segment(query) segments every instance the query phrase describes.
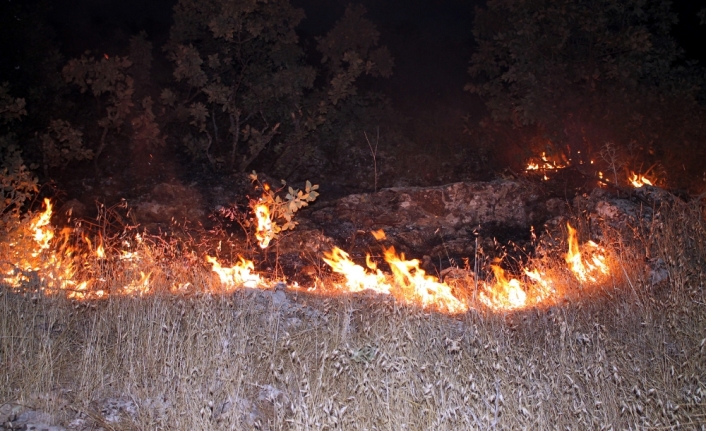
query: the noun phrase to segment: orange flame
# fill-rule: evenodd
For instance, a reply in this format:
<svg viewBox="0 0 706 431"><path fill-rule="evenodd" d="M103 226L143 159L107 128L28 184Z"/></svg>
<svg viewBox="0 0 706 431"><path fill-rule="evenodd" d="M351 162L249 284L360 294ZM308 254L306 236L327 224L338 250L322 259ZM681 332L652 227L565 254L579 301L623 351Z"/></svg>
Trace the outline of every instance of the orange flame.
<svg viewBox="0 0 706 431"><path fill-rule="evenodd" d="M275 234L272 223L269 207L264 204L259 204L255 206L254 211L257 221L257 227L256 236L259 246L263 249L267 247L272 239L274 238Z"/></svg>
<svg viewBox="0 0 706 431"><path fill-rule="evenodd" d="M381 241L379 240L384 240L386 239L386 235L383 229L380 229L376 231L371 231L371 233L376 240Z"/></svg>
<svg viewBox="0 0 706 431"><path fill-rule="evenodd" d="M151 273L146 274L142 271L138 271L140 272L140 280L134 280L127 285L123 288L125 293L129 295L134 295L143 296L150 292L150 281Z"/></svg>
<svg viewBox="0 0 706 431"><path fill-rule="evenodd" d="M544 151L539 159L530 159L527 163L525 170L529 172L536 171L542 173L545 181L549 179L546 173L548 171L556 171L567 167L567 164L554 160L550 160Z"/></svg>
<svg viewBox="0 0 706 431"><path fill-rule="evenodd" d="M41 251L48 249L50 241L54 238L54 233L52 229L48 228L52 213L52 205L49 199L45 197L44 202L46 207L45 211L38 216L32 223L30 229L34 232L33 236L39 247L40 248L33 253L33 257L37 257Z"/></svg>
<svg viewBox="0 0 706 431"><path fill-rule="evenodd" d="M444 283L440 283L436 277L426 275L425 271L419 268L419 260L405 260L403 254L397 255L393 246L384 250L385 261L389 264L392 271L394 283L388 282L387 278L367 256L366 260L369 271L351 261L347 253L338 248L334 248L331 252L325 252L324 260L335 272L346 276L346 285L351 292L356 292L368 289L380 293L389 294L406 303L416 303L426 308L432 306L444 309L451 313L458 313L467 311L467 305L452 295L451 287Z"/></svg>
<svg viewBox="0 0 706 431"><path fill-rule="evenodd" d="M256 288L261 281L259 275L251 273L254 271L254 266L253 262L240 257L240 261L235 266L228 268L223 268L216 258L206 255L206 261L212 264L212 271L218 275L222 284L228 287L243 286L251 288Z"/></svg>
<svg viewBox="0 0 706 431"><path fill-rule="evenodd" d="M503 269L497 265L490 265L496 280L494 285L479 293L479 298L482 303L488 307L494 309L504 309L508 310L513 309L523 308L527 301L527 294L523 289L518 279L512 279L508 280Z"/></svg>
<svg viewBox="0 0 706 431"><path fill-rule="evenodd" d="M114 263L127 273L140 275L122 285L115 294L142 296L152 294L151 284L152 272L139 271L154 258L149 248L140 248L124 238L121 251L112 245L104 247L103 238L99 236L96 248L87 236L82 236L75 248L71 245L72 231L67 228L56 234L50 223L52 205L45 199L46 209L25 224L19 240L2 244L4 252L8 250L15 262L8 272L3 265L1 279L15 287L36 286L49 295L60 291L68 297L80 300L100 298L113 293L96 288L106 279L101 274L102 269ZM338 248L324 253L324 260L334 272L344 275L345 283L335 287L342 293L368 290L392 296L401 302L450 313L461 313L467 311L470 305L467 300L459 298L452 287L421 269L419 259L408 260L392 247L383 249L384 260L390 266L391 274L384 274L367 254L365 267L354 263L348 253ZM551 277L537 269L525 269L522 277L512 278L497 263L491 266L495 280L491 283L479 282L478 303L494 311L523 309L557 302L559 283L555 284ZM581 284L602 282L611 273L605 250L591 241L579 246L575 229L568 224L568 250L565 260L570 270ZM223 267L215 257L205 256L206 262L211 263L211 270L217 274L222 285L227 289L240 287L257 288L263 287L261 277L254 273L254 262L241 258L233 267ZM258 219L258 239L261 247L265 248L274 235L268 207L261 203L254 208ZM174 294L184 294L191 290L191 282L174 284L170 289ZM380 230L371 232L378 240L385 239L385 232ZM135 235L136 242L147 247L141 236ZM107 256L106 248L113 256Z"/></svg>
<svg viewBox="0 0 706 431"><path fill-rule="evenodd" d="M377 267L375 263L371 261L369 255L366 256L366 261L369 271L361 266L356 264L350 259L349 254L335 246L331 252L324 252L324 256L323 260L331 267L334 272L345 275L346 283L349 292L358 292L368 290L384 294L390 294L391 289L391 285L386 282L386 277Z"/></svg>
<svg viewBox="0 0 706 431"><path fill-rule="evenodd" d="M607 264L604 250L592 241L585 243L588 250L584 249L588 257L584 259L580 250L576 236L576 230L572 228L567 222L568 234L568 252L565 259L570 269L579 281L595 283L601 278L611 273Z"/></svg>
<svg viewBox="0 0 706 431"><path fill-rule="evenodd" d="M641 174L639 175L633 172L631 172L631 174L629 178L629 181L633 187L638 188L640 188L646 185L653 186L653 182L643 175Z"/></svg>

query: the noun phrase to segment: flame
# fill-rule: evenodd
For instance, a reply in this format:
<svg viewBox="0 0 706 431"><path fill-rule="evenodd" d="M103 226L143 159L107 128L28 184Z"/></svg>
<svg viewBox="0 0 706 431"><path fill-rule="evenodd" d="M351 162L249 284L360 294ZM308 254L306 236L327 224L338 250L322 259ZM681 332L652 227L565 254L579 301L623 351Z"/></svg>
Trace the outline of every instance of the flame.
<svg viewBox="0 0 706 431"><path fill-rule="evenodd" d="M640 188L646 185L653 186L653 182L643 175L641 174L639 175L633 172L631 172L631 174L628 180L632 186L636 188Z"/></svg>
<svg viewBox="0 0 706 431"><path fill-rule="evenodd" d="M134 295L143 296L150 292L150 281L151 273L146 273L140 270L140 276L139 280L134 280L127 285L123 288L125 293L129 295Z"/></svg>
<svg viewBox="0 0 706 431"><path fill-rule="evenodd" d="M405 299L409 302L419 301L423 307L434 305L445 307L450 313L467 312L467 306L451 294L451 287L444 283L440 283L436 277L426 275L425 271L419 268L419 259L405 260L404 254L397 255L393 246L384 250L385 261L390 265L396 284L401 288L404 293Z"/></svg>
<svg viewBox="0 0 706 431"><path fill-rule="evenodd" d="M587 242L584 251L588 258L583 258L576 236L576 230L567 222L568 234L568 252L565 259L570 269L579 281L595 283L601 278L611 273L607 264L604 250L592 241Z"/></svg>
<svg viewBox="0 0 706 431"><path fill-rule="evenodd" d="M549 179L546 172L549 171L556 171L567 167L567 164L559 161L549 159L549 158L544 151L538 161L536 158L528 160L525 170L526 172L536 171L542 173L543 179L545 181Z"/></svg>
<svg viewBox="0 0 706 431"><path fill-rule="evenodd" d="M380 229L376 231L371 231L371 233L376 240L381 241L379 240L384 240L386 239L386 235L383 229Z"/></svg>
<svg viewBox="0 0 706 431"><path fill-rule="evenodd" d="M392 287L387 283L385 275L378 269L376 264L371 260L369 255L366 255L366 261L369 271L361 266L356 264L350 259L349 254L335 246L331 252L324 252L324 256L323 260L331 267L334 272L344 275L346 279L346 285L349 292L358 292L366 290L370 290L377 293L390 294Z"/></svg>
<svg viewBox="0 0 706 431"><path fill-rule="evenodd" d="M33 257L37 257L41 251L48 249L50 241L54 238L54 231L46 226L50 226L50 221L52 213L52 205L49 199L45 197L44 201L45 207L45 211L35 218L31 224L30 229L34 232L33 237L35 241L39 246L39 250L37 250L33 253Z"/></svg>
<svg viewBox="0 0 706 431"><path fill-rule="evenodd" d="M482 303L490 308L497 309L514 309L523 308L527 301L527 294L523 289L519 281L513 278L508 280L503 269L498 265L490 265L495 277L495 284L487 288L480 292L479 298Z"/></svg>
<svg viewBox="0 0 706 431"><path fill-rule="evenodd" d="M67 227L56 234L50 223L52 204L45 199L45 210L23 224L18 239L0 244L4 262L12 262L9 269L3 264L0 280L15 287L38 289L48 295L63 293L66 297L79 300L103 298L114 292L97 288L109 277L104 275L107 268L129 274L140 274L120 286L114 294L141 296L153 294L151 268L159 254L151 252L150 245L139 234L130 240L123 238L121 248L119 242L104 244L100 235L93 241L86 235L77 236ZM471 303L457 296L459 291L421 269L419 259L406 260L404 254L398 254L393 247L383 248L383 257L392 272L387 274L380 270L370 255L366 255L365 266L357 265L346 252L338 248L324 253L324 260L334 272L345 276L345 282L334 287L338 293L370 291L391 296L403 303L455 314L467 311ZM517 277L507 275L498 262L490 266L495 277L493 282L478 282L478 304L494 311L517 310L554 303L558 298L558 285L546 272L527 268ZM568 223L568 251L564 258L570 271L582 285L602 282L610 273L610 266L603 248L591 241L579 246L575 229ZM226 289L241 287L264 288L260 275L254 273L254 263L241 257L233 267L223 267L217 258L206 255L205 259ZM254 208L258 219L258 239L262 248L266 247L273 235L269 209L261 203ZM169 290L174 294L186 294L196 288L191 281L175 280ZM378 240L385 240L385 231L379 230L370 233Z"/></svg>
<svg viewBox="0 0 706 431"><path fill-rule="evenodd" d="M216 258L206 255L206 261L212 265L212 271L217 274L222 284L228 287L243 286L251 288L256 288L261 281L259 275L251 273L254 271L254 263L239 256L240 261L235 266L228 268L223 268Z"/></svg>
<svg viewBox="0 0 706 431"><path fill-rule="evenodd" d="M378 293L390 294L405 303L419 304L423 307L437 307L446 310L451 313L458 313L467 311L468 307L451 293L452 288L445 283L440 283L436 277L426 275L425 271L420 268L418 259L406 260L403 254L397 255L393 246L384 250L385 261L390 265L394 282L389 283L388 279L367 256L366 261L368 270L350 260L349 254L336 247L330 252L325 252L324 261L331 267L334 272L344 275L346 279L346 286L350 292L357 292L368 289Z"/></svg>
<svg viewBox="0 0 706 431"><path fill-rule="evenodd" d="M254 211L257 221L257 227L256 236L259 246L263 249L267 247L272 239L274 238L275 234L272 223L269 206L263 204L259 204L255 206Z"/></svg>

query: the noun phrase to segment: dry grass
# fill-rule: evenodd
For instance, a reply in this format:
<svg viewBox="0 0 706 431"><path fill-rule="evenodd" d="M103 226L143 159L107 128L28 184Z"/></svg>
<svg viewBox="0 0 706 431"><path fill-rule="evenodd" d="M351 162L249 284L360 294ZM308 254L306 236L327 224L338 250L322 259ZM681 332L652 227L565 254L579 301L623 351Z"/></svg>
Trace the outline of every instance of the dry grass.
<svg viewBox="0 0 706 431"><path fill-rule="evenodd" d="M273 430L326 429L377 430L540 429L706 429L706 297L705 282L706 236L701 208L685 206L664 210L654 225L636 227L629 241L615 234L611 241L620 260L619 273L600 295L544 309L505 314L474 312L454 317L400 306L387 298L358 295L331 298L290 292L241 290L220 295L191 294L187 295L156 294L143 297L111 296L104 300L78 302L59 297L0 291L0 411L5 424L27 412L45 412L44 420L69 429L168 430L261 429ZM178 280L188 281L196 293L215 281L205 270L185 269L182 261L174 267L153 267L155 291L166 291ZM655 285L644 263L659 260L669 279Z"/></svg>

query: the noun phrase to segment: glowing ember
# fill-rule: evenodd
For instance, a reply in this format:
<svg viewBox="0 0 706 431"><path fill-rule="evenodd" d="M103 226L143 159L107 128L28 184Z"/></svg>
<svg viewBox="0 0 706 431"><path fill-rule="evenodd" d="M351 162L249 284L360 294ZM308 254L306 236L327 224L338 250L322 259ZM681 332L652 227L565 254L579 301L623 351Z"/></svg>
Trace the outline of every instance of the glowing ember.
<svg viewBox="0 0 706 431"><path fill-rule="evenodd" d="M206 261L212 264L212 271L218 275L221 283L229 287L233 287L242 286L250 288L256 288L261 281L259 275L251 273L254 271L254 266L253 262L240 257L240 261L235 266L228 268L223 268L215 257L206 256Z"/></svg>
<svg viewBox="0 0 706 431"><path fill-rule="evenodd" d="M603 249L593 242L589 241L584 248L587 258L583 259L576 236L576 231L567 222L568 234L568 252L565 259L571 270L579 281L595 283L602 277L610 274L610 270L606 262L605 253Z"/></svg>
<svg viewBox="0 0 706 431"><path fill-rule="evenodd" d="M527 163L525 170L529 172L535 171L543 174L543 178L545 181L549 179L546 173L548 171L556 171L567 167L567 164L560 161L552 160L551 161L544 151L539 159L530 159Z"/></svg>
<svg viewBox="0 0 706 431"><path fill-rule="evenodd" d="M259 204L255 206L254 211L257 221L256 237L258 241L259 246L263 249L267 247L272 239L274 238L275 234L273 227L269 207L264 204Z"/></svg>
<svg viewBox="0 0 706 431"><path fill-rule="evenodd" d="M640 188L646 185L652 186L654 185L652 181L647 178L643 175L639 175L634 173L635 172L631 172L631 174L629 178L629 181L632 186L636 188Z"/></svg>

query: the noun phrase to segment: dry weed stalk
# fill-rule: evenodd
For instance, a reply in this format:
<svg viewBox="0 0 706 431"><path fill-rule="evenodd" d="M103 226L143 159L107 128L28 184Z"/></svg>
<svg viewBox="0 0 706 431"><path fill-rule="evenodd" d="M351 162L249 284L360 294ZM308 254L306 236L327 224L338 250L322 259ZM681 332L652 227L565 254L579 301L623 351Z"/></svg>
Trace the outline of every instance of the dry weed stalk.
<svg viewBox="0 0 706 431"><path fill-rule="evenodd" d="M140 268L154 272L151 291L160 293L139 297L113 296L97 301L73 301L60 297L0 291L0 411L43 411L55 422L71 429L171 429L179 430L250 429L286 430L311 429L599 429L621 428L668 429L704 427L706 408L706 294L704 290L706 236L701 208L675 205L661 208L652 226L637 227L630 241L607 228L603 231L606 243L616 244L623 270L593 299L574 300L545 309L495 315L474 310L456 318L401 306L388 298L360 294L343 297L326 297L270 291L243 290L217 295L199 293L216 281L204 266L165 265L157 254L171 252L169 246L154 247ZM106 266L103 273L107 290L118 290L125 282L122 268ZM657 283L645 274L645 264L662 258L669 277ZM167 295L174 285L192 285L189 295Z"/></svg>

